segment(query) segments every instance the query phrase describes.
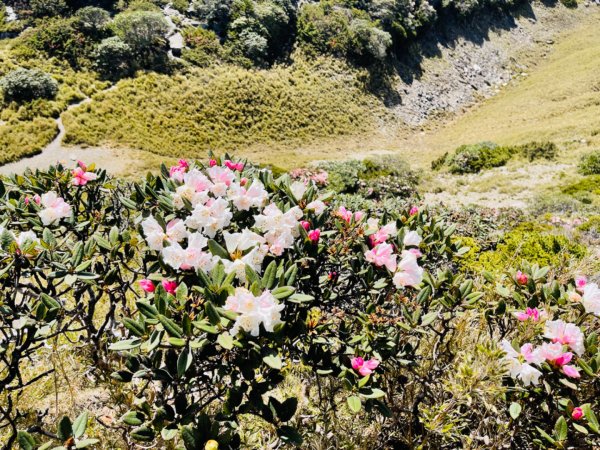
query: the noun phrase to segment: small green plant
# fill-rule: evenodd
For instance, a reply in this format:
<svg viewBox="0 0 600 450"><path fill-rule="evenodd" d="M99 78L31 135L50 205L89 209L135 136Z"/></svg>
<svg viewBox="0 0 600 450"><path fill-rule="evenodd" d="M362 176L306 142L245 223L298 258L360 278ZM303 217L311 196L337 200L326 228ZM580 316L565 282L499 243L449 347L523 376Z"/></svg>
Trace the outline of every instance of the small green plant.
<svg viewBox="0 0 600 450"><path fill-rule="evenodd" d="M582 157L579 163L578 168L581 173L585 175L600 175L600 150L596 150L587 154Z"/></svg>

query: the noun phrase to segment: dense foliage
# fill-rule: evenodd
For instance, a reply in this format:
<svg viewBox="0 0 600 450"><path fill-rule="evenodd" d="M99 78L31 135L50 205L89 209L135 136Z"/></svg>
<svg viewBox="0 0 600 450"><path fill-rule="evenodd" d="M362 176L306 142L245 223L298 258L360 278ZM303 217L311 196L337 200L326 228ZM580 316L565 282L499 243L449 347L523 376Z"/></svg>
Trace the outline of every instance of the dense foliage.
<svg viewBox="0 0 600 450"><path fill-rule="evenodd" d="M469 447L480 441L490 446L535 444L541 447L598 444L596 377L600 368L596 337L600 307L599 286L581 277L557 283L547 269L514 260L494 275L487 273L483 293L457 263L471 251L454 234L458 227L415 205L388 208L386 201L370 200L373 210L351 210L348 195L336 196L318 188L329 184L330 174L323 169L273 177L272 172L226 156L203 162L185 161L132 184L112 179L103 171L79 162L75 168L55 167L50 170L11 177L0 183L0 282L2 286L0 325L0 424L9 447L16 443L25 449L61 445L66 449L94 446L104 434L87 426L93 411L73 411L72 417L60 418L55 432L40 413L22 409L22 394L58 369L40 364L43 348L66 344L81 359L94 383L118 387L117 426L124 446L136 443L167 448L206 449L295 445L310 449L319 441L339 446L356 439L357 423L368 425L369 448L422 448ZM252 416L260 420L261 445L246 434ZM363 163L362 174L388 176L383 164ZM352 433L345 437L334 425L344 426L341 414L349 415ZM285 387L297 377L306 384L306 395ZM474 234L480 229L469 214L461 232ZM586 250L566 246L563 261Z"/></svg>
<svg viewBox="0 0 600 450"><path fill-rule="evenodd" d="M17 69L4 76L0 81L0 88L3 94L4 100L8 102L13 101L22 102L31 101L37 99L51 99L56 96L58 89L58 84L51 76L43 72L37 70Z"/></svg>

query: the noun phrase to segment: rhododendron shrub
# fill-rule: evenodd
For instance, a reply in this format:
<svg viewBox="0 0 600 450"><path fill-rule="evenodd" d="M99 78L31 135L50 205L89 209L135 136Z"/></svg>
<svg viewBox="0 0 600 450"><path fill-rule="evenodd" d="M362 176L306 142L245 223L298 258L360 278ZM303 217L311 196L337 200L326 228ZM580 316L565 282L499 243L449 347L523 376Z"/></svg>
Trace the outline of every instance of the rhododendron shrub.
<svg viewBox="0 0 600 450"><path fill-rule="evenodd" d="M491 322L496 324L503 337L500 344L507 373L506 381L508 388L509 413L514 423L514 442L524 445L528 442L536 442L539 446L551 448L560 447L590 448L598 443L599 424L596 415L600 407L597 379L600 372L600 353L598 346L600 292L596 283L588 283L584 277L577 277L574 282L563 284L548 278L548 269L535 266L527 266L513 275L509 286L498 285L497 291L499 298L494 311L489 314Z"/></svg>
<svg viewBox="0 0 600 450"><path fill-rule="evenodd" d="M125 186L118 186L101 170L86 166L86 183L72 182L80 173L58 165L47 172L26 173L0 181L0 391L6 406L0 410L0 426L14 430L9 436L9 444L14 443L20 412L12 406L21 389L51 374L56 368L38 366L32 373L31 366L37 364L36 351L63 335L79 333L83 336L79 345L95 367L106 357L107 337L111 334L117 308L125 302L125 297L136 275L125 268L135 255L135 233L132 233L134 212L123 205L119 199L128 192Z"/></svg>
<svg viewBox="0 0 600 450"><path fill-rule="evenodd" d="M417 361L436 359L418 347L426 340L442 341L453 312L475 302L480 295L472 291L472 283L438 267L449 266L457 250L452 243L452 229L422 213L403 211L386 214L379 222L359 211L328 207L330 196L319 191L314 183L293 181L287 175L275 180L269 171L234 161L215 158L209 164L191 163L183 169L168 170L137 185L129 201L140 206L139 230L148 247L142 253L144 297L137 301L135 318L124 322L130 336L111 345L127 359L127 367L113 373L114 378L134 385L141 404L124 417L133 438L143 441L182 439L187 448L202 448L210 439L229 446L239 446L238 421L243 414L254 414L276 426L280 441L299 444L311 425L297 428L297 398L276 398L274 391L290 369L300 363L311 368L313 377L336 379L345 395L323 398L323 415L344 403L350 409L384 417L409 415L408 425L417 421L418 409L407 413L393 409L398 398L406 395L397 381L400 371L411 377ZM372 235L389 247L382 258L398 260L396 265L368 256L378 248ZM419 398L430 375L417 368L424 385L409 395ZM178 286L168 293L160 281L170 279Z"/></svg>

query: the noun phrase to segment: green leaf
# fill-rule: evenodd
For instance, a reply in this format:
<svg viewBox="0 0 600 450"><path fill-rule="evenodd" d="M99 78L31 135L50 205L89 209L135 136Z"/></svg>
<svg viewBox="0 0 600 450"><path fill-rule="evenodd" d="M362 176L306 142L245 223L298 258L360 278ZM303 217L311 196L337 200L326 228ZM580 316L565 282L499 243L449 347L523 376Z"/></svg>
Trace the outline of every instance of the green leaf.
<svg viewBox="0 0 600 450"><path fill-rule="evenodd" d="M567 423L564 417L565 416L560 416L558 420L556 421L554 429L554 434L555 438L559 441L563 441L567 439L568 431Z"/></svg>
<svg viewBox="0 0 600 450"><path fill-rule="evenodd" d="M276 354L274 353L263 357L263 361L269 366L274 369L279 370L281 370L282 366L283 366L281 358Z"/></svg>
<svg viewBox="0 0 600 450"><path fill-rule="evenodd" d="M177 372L179 377L181 378L189 368L193 361L193 355L190 349L185 349L179 356L177 362Z"/></svg>
<svg viewBox="0 0 600 450"><path fill-rule="evenodd" d="M583 426L580 425L576 423L574 423L572 424L575 429L581 433L586 434L588 434L589 433L587 429Z"/></svg>
<svg viewBox="0 0 600 450"><path fill-rule="evenodd" d="M550 444L555 445L556 443L556 441L542 429L536 426L537 431L539 432L541 436L547 440Z"/></svg>
<svg viewBox="0 0 600 450"><path fill-rule="evenodd" d="M597 417L596 416L594 412L591 408L590 404L583 404L582 407L585 416L588 423L589 428L595 433L600 433L600 428Z"/></svg>
<svg viewBox="0 0 600 450"><path fill-rule="evenodd" d="M194 432L190 426L183 426L180 431L181 437L187 450L194 450L199 448L196 441L196 437Z"/></svg>
<svg viewBox="0 0 600 450"><path fill-rule="evenodd" d="M361 401L359 397L357 396L349 396L347 399L347 403L350 409L353 413L358 413L361 409Z"/></svg>
<svg viewBox="0 0 600 450"><path fill-rule="evenodd" d="M208 243L208 247L210 251L213 255L218 256L226 260L230 260L230 256L226 249L224 248L214 240L209 238Z"/></svg>
<svg viewBox="0 0 600 450"><path fill-rule="evenodd" d="M174 439L177 435L178 433L178 429L176 428L163 428L161 431L161 437L166 441Z"/></svg>
<svg viewBox="0 0 600 450"><path fill-rule="evenodd" d="M167 333L172 337L181 338L183 337L183 331L181 327L171 319L161 314L158 314L157 318L164 328Z"/></svg>
<svg viewBox="0 0 600 450"><path fill-rule="evenodd" d="M64 442L68 439L73 436L73 432L72 425L70 420L67 416L63 416L58 425L57 430L57 435L60 440Z"/></svg>
<svg viewBox="0 0 600 450"><path fill-rule="evenodd" d="M361 395L366 398L373 399L381 398L385 396L385 392L380 389L376 388L372 388L369 393L361 394Z"/></svg>
<svg viewBox="0 0 600 450"><path fill-rule="evenodd" d="M509 411L510 415L513 419L517 419L520 414L522 410L521 404L514 402L510 404Z"/></svg>
<svg viewBox="0 0 600 450"><path fill-rule="evenodd" d="M144 414L138 411L130 411L128 412L122 416L121 421L126 424L132 426L138 426L142 424L144 422L145 418Z"/></svg>
<svg viewBox="0 0 600 450"><path fill-rule="evenodd" d="M36 446L34 438L27 432L25 431L18 431L17 436L17 441L19 445L22 450L34 450Z"/></svg>
<svg viewBox="0 0 600 450"><path fill-rule="evenodd" d="M98 439L86 439L79 441L76 445L76 449L83 449L96 444L100 442Z"/></svg>
<svg viewBox="0 0 600 450"><path fill-rule="evenodd" d="M223 333L218 336L217 341L222 347L230 351L233 347L233 337L227 332Z"/></svg>
<svg viewBox="0 0 600 450"><path fill-rule="evenodd" d="M291 286L281 286L283 287L279 287L272 291L272 294L275 298L280 299L284 299L291 296L295 291L295 288Z"/></svg>
<svg viewBox="0 0 600 450"><path fill-rule="evenodd" d="M437 311L433 311L421 317L421 326L427 326L433 322L437 317L438 316L438 312Z"/></svg>
<svg viewBox="0 0 600 450"><path fill-rule="evenodd" d="M133 338L135 339L123 340L125 341L119 341L114 343L109 346L109 350L116 351L121 351L130 350L139 347L141 344L141 340L137 338Z"/></svg>
<svg viewBox="0 0 600 450"><path fill-rule="evenodd" d="M150 428L146 426L142 426L133 430L130 434L132 438L138 441L146 442L150 442L154 440L155 435L154 431Z"/></svg>
<svg viewBox="0 0 600 450"><path fill-rule="evenodd" d="M288 298L287 301L295 303L307 303L315 300L316 299L312 296L308 295L299 293L295 293Z"/></svg>
<svg viewBox="0 0 600 450"><path fill-rule="evenodd" d="M274 286L276 278L277 268L277 263L273 260L267 267L264 273L262 280L262 287L266 289L270 289Z"/></svg>
<svg viewBox="0 0 600 450"><path fill-rule="evenodd" d="M77 417L73 423L73 436L78 439L84 434L87 427L88 419L88 415L87 411L85 411Z"/></svg>
<svg viewBox="0 0 600 450"><path fill-rule="evenodd" d="M214 305L211 301L207 301L205 304L205 311L209 320L212 325L216 325L220 323L220 315L218 311Z"/></svg>
<svg viewBox="0 0 600 450"><path fill-rule="evenodd" d="M301 445L303 441L302 437L299 433L294 427L288 426L282 426L277 429L277 433L284 442L297 446Z"/></svg>

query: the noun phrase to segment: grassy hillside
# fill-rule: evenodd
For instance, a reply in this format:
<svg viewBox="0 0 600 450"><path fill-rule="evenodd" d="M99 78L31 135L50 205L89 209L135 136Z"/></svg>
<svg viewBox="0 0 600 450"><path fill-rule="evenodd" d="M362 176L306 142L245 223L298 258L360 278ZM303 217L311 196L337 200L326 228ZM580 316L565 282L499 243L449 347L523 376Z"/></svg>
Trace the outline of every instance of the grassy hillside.
<svg viewBox="0 0 600 450"><path fill-rule="evenodd" d="M565 144L584 140L591 146L600 146L600 14L593 10L588 21L581 27L559 39L547 57L541 60L529 74L507 88L499 95L483 103L447 125L406 143L428 148L428 160L433 159L444 151L451 150L462 144L489 140L504 144L516 144L533 140L550 140Z"/></svg>
<svg viewBox="0 0 600 450"><path fill-rule="evenodd" d="M94 101L66 113L63 118L67 131L65 142L69 144L84 144L92 146L107 144L132 147L165 156L202 156L208 149L231 150L238 151L252 145L267 145L290 142L310 142L315 138L372 132L376 127L378 118L386 116L386 112L376 99L363 91L359 82L352 72L339 68L337 64L324 59L323 64L309 67L302 63L286 68L281 67L267 71L225 67L192 70L186 75L168 76L153 74L143 75L135 79L122 81L115 90L96 96Z"/></svg>

